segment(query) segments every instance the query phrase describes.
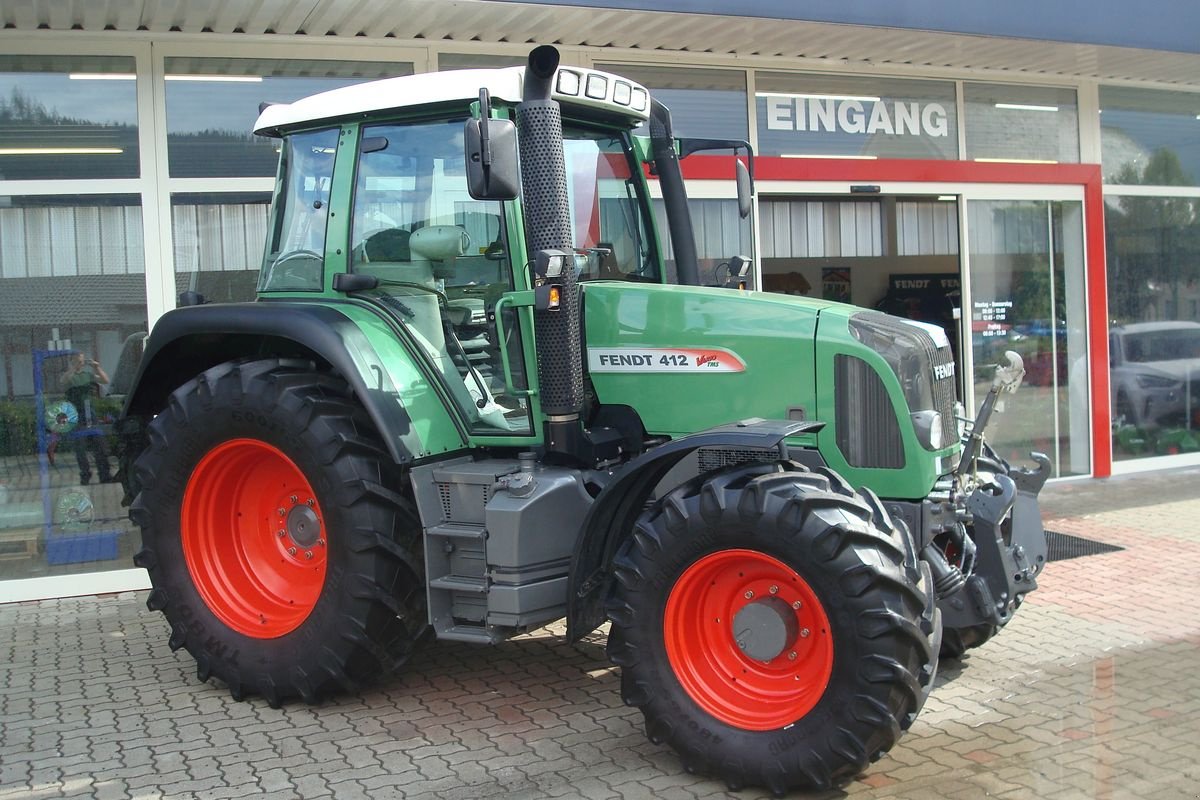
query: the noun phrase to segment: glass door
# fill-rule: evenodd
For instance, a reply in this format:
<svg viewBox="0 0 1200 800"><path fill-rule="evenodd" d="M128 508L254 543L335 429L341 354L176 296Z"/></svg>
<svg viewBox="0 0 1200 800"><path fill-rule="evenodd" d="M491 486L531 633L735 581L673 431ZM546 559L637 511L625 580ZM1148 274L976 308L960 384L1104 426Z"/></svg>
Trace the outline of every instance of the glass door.
<svg viewBox="0 0 1200 800"><path fill-rule="evenodd" d="M1000 454L1014 462L1026 461L1031 449L1046 453L1053 462L1053 477L1090 474L1091 469L1083 214L1083 203L1077 200L1031 199L980 199L967 201L969 302L965 325L971 344L974 409L978 409L990 386L996 365L1004 362L1006 350L1016 352L1023 359L1026 372L1024 383L1015 396L1006 397L1007 410L992 419L987 438Z"/></svg>

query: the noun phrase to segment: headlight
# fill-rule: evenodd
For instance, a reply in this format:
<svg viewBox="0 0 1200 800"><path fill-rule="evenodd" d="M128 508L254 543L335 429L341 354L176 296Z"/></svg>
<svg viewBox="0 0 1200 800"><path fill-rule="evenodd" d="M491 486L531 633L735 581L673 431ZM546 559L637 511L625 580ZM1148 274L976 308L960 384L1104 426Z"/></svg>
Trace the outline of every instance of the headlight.
<svg viewBox="0 0 1200 800"><path fill-rule="evenodd" d="M929 410L912 413L911 418L919 441L929 450L941 450L944 446L942 417L940 412Z"/></svg>
<svg viewBox="0 0 1200 800"><path fill-rule="evenodd" d="M1165 376L1150 374L1139 374L1135 376L1139 387L1146 389L1163 389L1176 387L1181 383L1178 380Z"/></svg>

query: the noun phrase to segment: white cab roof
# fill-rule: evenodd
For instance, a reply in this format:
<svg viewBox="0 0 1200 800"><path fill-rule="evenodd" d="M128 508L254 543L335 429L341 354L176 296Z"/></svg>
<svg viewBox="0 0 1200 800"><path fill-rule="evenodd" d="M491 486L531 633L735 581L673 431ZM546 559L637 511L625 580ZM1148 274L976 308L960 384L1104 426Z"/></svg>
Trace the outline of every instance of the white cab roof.
<svg viewBox="0 0 1200 800"><path fill-rule="evenodd" d="M421 74L378 80L332 90L303 98L292 103L271 105L263 110L253 128L256 134L277 136L283 130L325 120L345 119L364 114L454 101L469 102L478 99L480 88L487 88L492 99L515 103L520 103L525 66L495 69L473 69ZM644 87L627 79L594 70L566 67L582 76L602 75L608 78L607 100L564 95L554 90L553 97L561 103L598 109L627 118L632 128L648 119L648 102L641 112L612 101L614 87L618 80L644 92Z"/></svg>

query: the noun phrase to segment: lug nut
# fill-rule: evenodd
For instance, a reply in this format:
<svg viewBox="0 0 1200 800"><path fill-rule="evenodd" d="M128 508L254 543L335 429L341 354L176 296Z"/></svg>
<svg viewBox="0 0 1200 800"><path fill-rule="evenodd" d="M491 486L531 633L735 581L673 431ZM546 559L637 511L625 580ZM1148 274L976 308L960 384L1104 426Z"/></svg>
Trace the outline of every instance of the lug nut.
<svg viewBox="0 0 1200 800"><path fill-rule="evenodd" d="M792 605L793 609L798 610L802 608L802 602L799 600L795 600Z"/></svg>
<svg viewBox="0 0 1200 800"><path fill-rule="evenodd" d="M293 504L297 504L298 502L298 498L296 495L292 495L291 497L290 495L290 500Z"/></svg>
<svg viewBox="0 0 1200 800"><path fill-rule="evenodd" d="M799 635L803 638L807 638L810 634L810 630L807 628L802 628Z"/></svg>
<svg viewBox="0 0 1200 800"><path fill-rule="evenodd" d="M313 557L313 551L311 550L306 550L304 554L305 558L308 559L312 559Z"/></svg>
<svg viewBox="0 0 1200 800"><path fill-rule="evenodd" d="M297 548L293 546L288 548L287 553L294 556L297 552Z"/></svg>
<svg viewBox="0 0 1200 800"><path fill-rule="evenodd" d="M310 498L306 500L306 504L310 507L316 506L315 505L315 499L311 498Z"/></svg>
<svg viewBox="0 0 1200 800"><path fill-rule="evenodd" d="M277 509L278 513L278 515L282 517L286 515L286 510L281 507Z"/></svg>
<svg viewBox="0 0 1200 800"><path fill-rule="evenodd" d="M769 589L770 594L774 595L778 593L778 586L776 585L772 585Z"/></svg>
<svg viewBox="0 0 1200 800"><path fill-rule="evenodd" d="M793 651L788 654L788 659L791 660L795 660L797 657L797 653Z"/></svg>
<svg viewBox="0 0 1200 800"><path fill-rule="evenodd" d="M752 599L754 596L754 592L752 591L746 591L744 595L745 599Z"/></svg>
<svg viewBox="0 0 1200 800"><path fill-rule="evenodd" d="M277 531L277 535L279 538L283 538L286 534L285 530L284 529L280 529Z"/></svg>
<svg viewBox="0 0 1200 800"><path fill-rule="evenodd" d="M323 538L319 538L316 540L316 544L323 547L326 543L324 539Z"/></svg>

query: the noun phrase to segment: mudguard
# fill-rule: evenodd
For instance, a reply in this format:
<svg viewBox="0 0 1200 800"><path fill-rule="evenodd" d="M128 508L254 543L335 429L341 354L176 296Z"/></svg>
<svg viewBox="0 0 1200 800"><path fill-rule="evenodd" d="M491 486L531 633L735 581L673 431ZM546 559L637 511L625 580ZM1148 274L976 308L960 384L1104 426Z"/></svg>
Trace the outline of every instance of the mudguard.
<svg viewBox="0 0 1200 800"><path fill-rule="evenodd" d="M420 443L398 391L390 379L379 356L360 329L334 306L283 302L238 303L185 307L168 312L155 324L121 417L150 417L160 411L175 388L206 369L236 357L298 357L326 362L349 383L397 463L410 463L420 452Z"/></svg>
<svg viewBox="0 0 1200 800"><path fill-rule="evenodd" d="M690 453L702 447L731 447L753 449L778 450L780 459L788 458L784 441L787 437L819 431L825 423L812 421L806 422L772 421L754 419L714 428L667 442L629 462L599 494L589 510L573 554L568 585L567 640L575 642L604 622L604 594L610 578L609 566L617 550L632 530L634 522L644 509L655 488L671 469Z"/></svg>

